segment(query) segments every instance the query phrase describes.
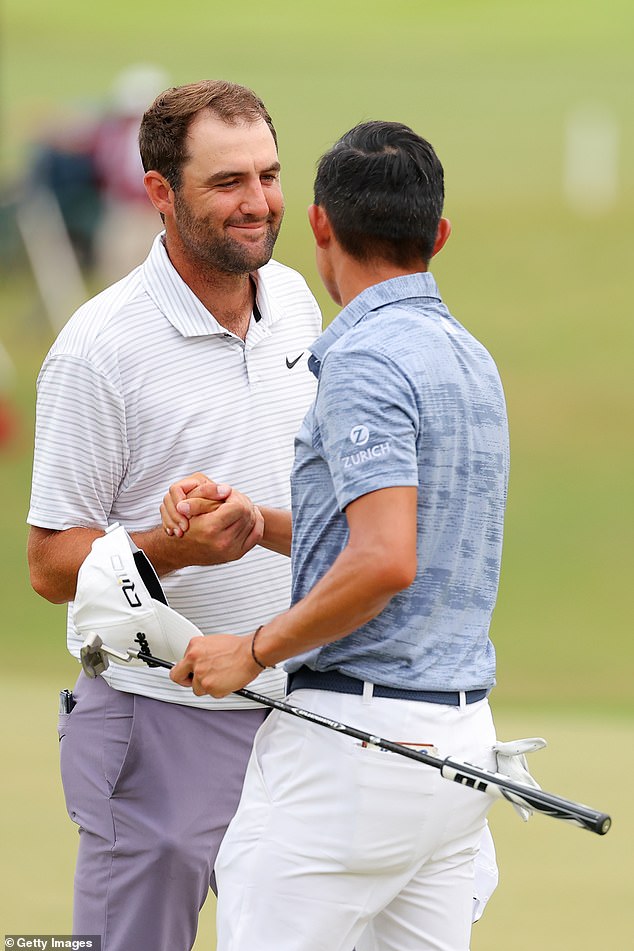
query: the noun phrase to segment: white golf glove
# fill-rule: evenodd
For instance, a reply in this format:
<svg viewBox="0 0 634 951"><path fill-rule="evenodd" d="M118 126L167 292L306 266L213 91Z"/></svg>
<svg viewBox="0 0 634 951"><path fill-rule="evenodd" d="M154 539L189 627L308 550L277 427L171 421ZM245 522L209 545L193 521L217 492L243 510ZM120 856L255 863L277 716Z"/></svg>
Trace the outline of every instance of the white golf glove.
<svg viewBox="0 0 634 951"><path fill-rule="evenodd" d="M493 747L497 758L497 771L507 776L513 780L538 789L542 789L529 772L526 754L546 747L547 743L543 738L534 737L505 742L496 742ZM527 806L512 803L513 807L524 822L528 821L533 811Z"/></svg>

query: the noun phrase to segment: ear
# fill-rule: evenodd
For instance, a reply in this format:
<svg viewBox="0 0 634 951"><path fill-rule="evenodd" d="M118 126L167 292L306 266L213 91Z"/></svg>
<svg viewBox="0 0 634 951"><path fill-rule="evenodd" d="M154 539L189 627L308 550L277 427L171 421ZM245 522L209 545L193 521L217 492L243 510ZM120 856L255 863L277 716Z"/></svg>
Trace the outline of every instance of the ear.
<svg viewBox="0 0 634 951"><path fill-rule="evenodd" d="M312 204L308 209L308 216L310 225L314 235L317 247L322 249L328 247L331 242L333 235L332 229L326 212L321 205Z"/></svg>
<svg viewBox="0 0 634 951"><path fill-rule="evenodd" d="M157 171L151 170L146 173L143 180L146 191L150 200L156 209L162 214L171 213L173 205L173 193L169 184L165 178Z"/></svg>
<svg viewBox="0 0 634 951"><path fill-rule="evenodd" d="M432 257L436 255L444 246L450 235L452 230L451 222L446 218L440 218L435 242L432 254Z"/></svg>

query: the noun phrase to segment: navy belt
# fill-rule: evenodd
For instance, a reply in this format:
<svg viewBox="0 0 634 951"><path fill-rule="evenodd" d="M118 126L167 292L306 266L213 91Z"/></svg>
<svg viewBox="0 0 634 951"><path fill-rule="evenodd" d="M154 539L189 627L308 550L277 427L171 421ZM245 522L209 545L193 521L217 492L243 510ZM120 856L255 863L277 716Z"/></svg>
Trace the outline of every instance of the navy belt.
<svg viewBox="0 0 634 951"><path fill-rule="evenodd" d="M315 689L361 696L364 690L364 681L333 670L321 672L303 666L288 676L288 692L300 689ZM461 705L461 691L412 690L373 684L372 696L380 698L407 700L457 706ZM467 704L475 703L487 697L489 689L478 689L462 692Z"/></svg>

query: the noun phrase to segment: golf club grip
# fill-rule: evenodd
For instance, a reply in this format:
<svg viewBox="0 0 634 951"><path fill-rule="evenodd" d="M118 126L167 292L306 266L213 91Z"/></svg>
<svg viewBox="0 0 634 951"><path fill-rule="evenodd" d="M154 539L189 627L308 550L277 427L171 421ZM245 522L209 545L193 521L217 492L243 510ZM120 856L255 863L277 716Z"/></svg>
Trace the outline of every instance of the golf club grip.
<svg viewBox="0 0 634 951"><path fill-rule="evenodd" d="M603 836L610 830L611 820L609 815L587 806L525 784L517 782L502 774L490 771L449 757L441 758L368 733L317 714L244 688L236 690L235 694L256 703L300 718L332 730L352 736L362 741L438 769L444 778L497 798L503 798L512 803L525 806L532 810L570 823ZM171 669L175 664L137 651L136 656L142 660L151 660L154 665Z"/></svg>
<svg viewBox="0 0 634 951"><path fill-rule="evenodd" d="M609 815L577 802L571 801L557 795L516 781L504 775L447 757L440 768L443 777L484 792L496 798L503 798L512 803L527 807L536 812L571 823L600 835L604 835L610 830L611 820Z"/></svg>

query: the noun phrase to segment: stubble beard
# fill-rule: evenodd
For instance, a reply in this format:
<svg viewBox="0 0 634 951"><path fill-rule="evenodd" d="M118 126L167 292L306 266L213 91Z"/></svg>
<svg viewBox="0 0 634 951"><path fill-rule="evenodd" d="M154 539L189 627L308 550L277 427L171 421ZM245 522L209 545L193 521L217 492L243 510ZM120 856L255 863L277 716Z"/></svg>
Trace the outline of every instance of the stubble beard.
<svg viewBox="0 0 634 951"><path fill-rule="evenodd" d="M252 248L234 239L221 230L210 225L207 219L197 217L193 215L189 206L176 192L175 196L174 215L181 242L195 265L202 270L211 269L229 274L245 274L256 270L270 261L281 225L284 212L283 205L278 218L270 215L266 223L266 230L260 242ZM246 219L246 221L254 221L258 219Z"/></svg>

